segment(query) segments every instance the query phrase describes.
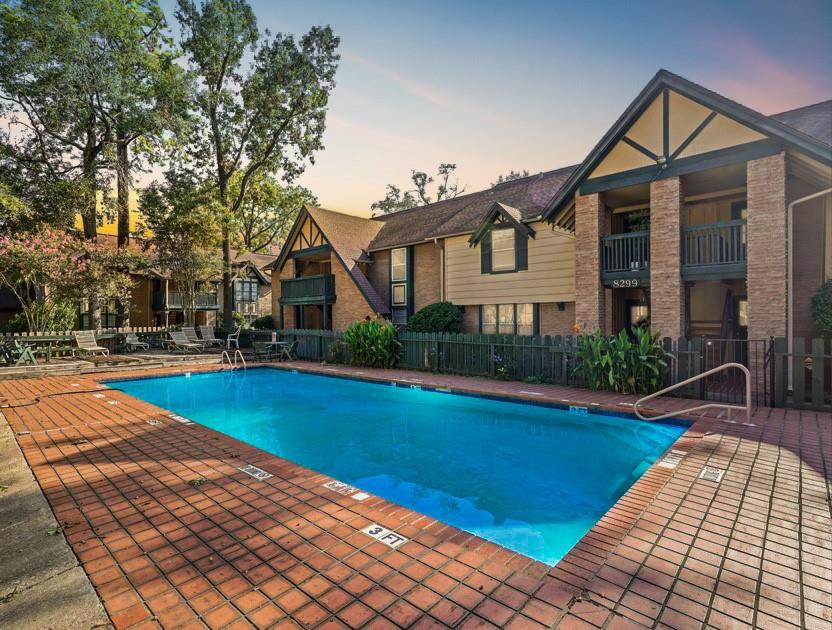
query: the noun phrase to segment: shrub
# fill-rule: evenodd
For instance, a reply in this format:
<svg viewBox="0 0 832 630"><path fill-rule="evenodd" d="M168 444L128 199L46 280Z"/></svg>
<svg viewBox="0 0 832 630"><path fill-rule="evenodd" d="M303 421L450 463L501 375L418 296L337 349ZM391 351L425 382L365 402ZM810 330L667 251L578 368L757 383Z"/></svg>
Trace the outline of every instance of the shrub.
<svg viewBox="0 0 832 630"><path fill-rule="evenodd" d="M827 281L813 297L811 303L811 315L814 323L820 335L825 338L832 337L832 281Z"/></svg>
<svg viewBox="0 0 832 630"><path fill-rule="evenodd" d="M581 335L577 337L576 365L573 372L584 380L586 386L594 390L607 390L623 393L649 394L659 390L663 383L663 376L668 364L667 359L672 357L663 348L659 335L646 328L632 328L632 337L623 329L618 335L606 336L597 331L591 335Z"/></svg>
<svg viewBox="0 0 832 630"><path fill-rule="evenodd" d="M445 301L428 305L414 314L408 323L407 330L411 332L424 333L457 333L462 331L462 312L460 308L450 302Z"/></svg>
<svg viewBox="0 0 832 630"><path fill-rule="evenodd" d="M343 342L347 346L352 364L359 366L389 368L396 364L400 345L396 338L396 331L395 326L379 318L358 321L348 326L343 335Z"/></svg>
<svg viewBox="0 0 832 630"><path fill-rule="evenodd" d="M254 319L251 323L251 328L258 330L270 330L274 328L274 323L271 313Z"/></svg>
<svg viewBox="0 0 832 630"><path fill-rule="evenodd" d="M235 328L240 327L246 327L246 322L245 318L243 314L237 311L232 311L232 321Z"/></svg>
<svg viewBox="0 0 832 630"><path fill-rule="evenodd" d="M65 331L72 330L76 327L78 313L77 307L70 302L58 302L51 305L41 300L35 300L30 306L31 312L34 316L36 321L40 322L43 330L31 330L25 313L21 312L14 315L2 328L3 332L11 333Z"/></svg>

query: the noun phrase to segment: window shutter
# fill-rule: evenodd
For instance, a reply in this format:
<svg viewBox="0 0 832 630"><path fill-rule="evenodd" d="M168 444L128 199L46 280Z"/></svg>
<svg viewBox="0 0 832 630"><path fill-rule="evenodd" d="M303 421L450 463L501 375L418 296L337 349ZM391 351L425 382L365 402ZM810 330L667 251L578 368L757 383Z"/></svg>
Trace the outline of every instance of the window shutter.
<svg viewBox="0 0 832 630"><path fill-rule="evenodd" d="M515 229L515 243L516 265L516 270L519 271L528 269L528 236Z"/></svg>
<svg viewBox="0 0 832 630"><path fill-rule="evenodd" d="M480 241L481 257L481 274L490 274L492 270L492 245L491 232L489 229Z"/></svg>

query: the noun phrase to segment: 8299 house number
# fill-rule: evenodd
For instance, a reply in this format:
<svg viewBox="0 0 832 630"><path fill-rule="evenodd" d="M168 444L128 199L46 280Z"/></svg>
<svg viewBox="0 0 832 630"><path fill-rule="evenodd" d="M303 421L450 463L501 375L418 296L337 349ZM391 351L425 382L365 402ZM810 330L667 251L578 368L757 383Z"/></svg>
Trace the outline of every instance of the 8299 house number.
<svg viewBox="0 0 832 630"><path fill-rule="evenodd" d="M635 288L639 287L640 283L640 279L623 279L619 280L613 280L612 285L613 288Z"/></svg>

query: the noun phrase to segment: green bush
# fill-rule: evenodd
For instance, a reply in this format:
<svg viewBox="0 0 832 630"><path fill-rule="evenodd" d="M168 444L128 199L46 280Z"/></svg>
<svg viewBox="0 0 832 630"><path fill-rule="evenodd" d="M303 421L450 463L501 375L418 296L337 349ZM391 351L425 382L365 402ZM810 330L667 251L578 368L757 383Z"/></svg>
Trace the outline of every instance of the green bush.
<svg viewBox="0 0 832 630"><path fill-rule="evenodd" d="M411 332L424 333L458 333L462 331L463 318L461 309L450 302L445 301L428 305L414 314L408 323L407 330Z"/></svg>
<svg viewBox="0 0 832 630"><path fill-rule="evenodd" d="M270 330L274 328L274 323L271 313L254 319L251 323L251 328L257 330Z"/></svg>
<svg viewBox="0 0 832 630"><path fill-rule="evenodd" d="M245 318L243 314L237 311L232 311L232 322L235 328L239 327L240 328L246 327L246 322Z"/></svg>
<svg viewBox="0 0 832 630"><path fill-rule="evenodd" d="M2 332L12 333L66 331L73 330L76 326L78 314L77 306L70 302L61 302L55 303L51 311L47 313L47 305L42 301L35 301L30 308L38 321L43 323L43 330L38 331L30 330L25 314L21 312L17 313L2 327Z"/></svg>
<svg viewBox="0 0 832 630"><path fill-rule="evenodd" d="M396 327L379 318L357 321L348 326L343 335L343 342L347 346L352 364L359 366L387 368L392 367L397 361L400 345L396 338Z"/></svg>
<svg viewBox="0 0 832 630"><path fill-rule="evenodd" d="M577 337L576 364L573 371L579 377L583 379L586 386L593 390L606 390L624 393L649 394L659 390L663 384L663 376L668 364L667 359L673 357L664 350L659 335L646 328L633 328L631 337L625 329L617 335L605 336L599 330L590 335L581 335Z"/></svg>
<svg viewBox="0 0 832 630"><path fill-rule="evenodd" d="M811 303L811 315L814 323L820 335L825 338L832 337L832 281L827 281L813 297Z"/></svg>

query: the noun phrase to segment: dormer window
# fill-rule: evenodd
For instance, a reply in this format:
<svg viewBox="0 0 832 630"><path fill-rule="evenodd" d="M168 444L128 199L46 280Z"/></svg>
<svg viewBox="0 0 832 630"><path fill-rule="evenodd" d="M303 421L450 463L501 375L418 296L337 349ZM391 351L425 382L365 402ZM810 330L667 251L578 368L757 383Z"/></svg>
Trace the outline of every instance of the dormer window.
<svg viewBox="0 0 832 630"><path fill-rule="evenodd" d="M502 228L492 230L491 244L492 254L492 272L507 271L514 271L516 268L516 237L515 230L511 228Z"/></svg>

